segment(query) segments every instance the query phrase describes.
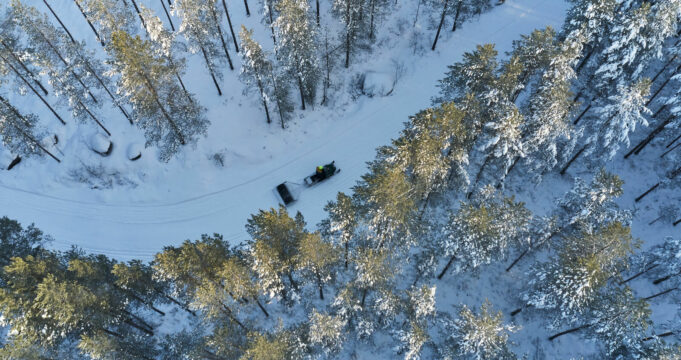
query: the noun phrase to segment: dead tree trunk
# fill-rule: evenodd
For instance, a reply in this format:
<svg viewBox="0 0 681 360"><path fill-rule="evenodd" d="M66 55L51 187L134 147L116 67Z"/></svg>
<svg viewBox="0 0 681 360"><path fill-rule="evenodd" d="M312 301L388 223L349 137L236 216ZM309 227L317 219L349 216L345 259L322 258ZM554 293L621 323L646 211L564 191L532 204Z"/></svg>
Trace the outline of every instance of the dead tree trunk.
<svg viewBox="0 0 681 360"><path fill-rule="evenodd" d="M680 139L681 139L681 135L679 135L671 141L666 145L666 148L668 148L674 144L674 143Z"/></svg>
<svg viewBox="0 0 681 360"><path fill-rule="evenodd" d="M650 300L659 296L661 296L676 290L678 290L678 288L676 286L675 288L671 288L644 298L644 300Z"/></svg>
<svg viewBox="0 0 681 360"><path fill-rule="evenodd" d="M35 95L39 97L39 98L58 120L65 126L66 123L61 117L44 98L25 78L25 77L21 75L18 71L4 56L0 54L0 57L23 82L32 90Z"/></svg>
<svg viewBox="0 0 681 360"><path fill-rule="evenodd" d="M457 27L458 20L460 13L461 8L463 1L464 0L459 0L455 14L453 22L452 32L456 31Z"/></svg>
<svg viewBox="0 0 681 360"><path fill-rule="evenodd" d="M319 28L320 24L320 7L319 0L316 0L316 19L317 25Z"/></svg>
<svg viewBox="0 0 681 360"><path fill-rule="evenodd" d="M48 45L52 51L56 54L63 64L68 68L70 72L73 76L79 83L88 93L95 103L99 103L97 99L92 93L88 86L86 86L79 76L78 76L70 65L55 46L52 43L46 35L40 30L39 33L43 39Z"/></svg>
<svg viewBox="0 0 681 360"><path fill-rule="evenodd" d="M259 300L254 296L253 298L260 309L264 314L267 317L269 317L269 314Z"/></svg>
<svg viewBox="0 0 681 360"><path fill-rule="evenodd" d="M183 134L180 131L178 127L168 114L160 101L158 94L155 88L146 74L141 74L145 81L145 84L152 94L152 95L160 110L179 139L182 146L186 144Z"/></svg>
<svg viewBox="0 0 681 360"><path fill-rule="evenodd" d="M67 34L71 40L71 41L75 43L76 42L74 38L70 32L52 8L47 1L48 0L43 0L43 2L58 22L63 29Z"/></svg>
<svg viewBox="0 0 681 360"><path fill-rule="evenodd" d="M641 195L635 199L635 202L639 202L642 198L646 196L651 192L657 188L661 183L662 182L658 182ZM666 176L670 179L673 179L681 173L681 167L678 167L670 172L668 176Z"/></svg>
<svg viewBox="0 0 681 360"><path fill-rule="evenodd" d="M267 102L262 83L260 79L257 80L257 85L259 90L266 115L266 119L268 124L270 124L271 120L268 107Z"/></svg>
<svg viewBox="0 0 681 360"><path fill-rule="evenodd" d="M489 163L492 159L492 154L495 152L497 145L496 143L491 150L489 155L486 156L484 161L479 170L472 185L470 190L467 195L467 198L470 198L472 194L475 190L480 180L481 179L485 169Z"/></svg>
<svg viewBox="0 0 681 360"><path fill-rule="evenodd" d="M591 324L587 324L567 330L563 331L553 335L548 338L549 341L553 341L555 338L571 333L576 332L583 329L591 326Z"/></svg>
<svg viewBox="0 0 681 360"><path fill-rule="evenodd" d="M273 40L274 45L276 45L276 38L274 30L273 21L273 10L270 2L267 3L269 20L269 25L271 32Z"/></svg>
<svg viewBox="0 0 681 360"><path fill-rule="evenodd" d="M95 35L97 40L98 40L104 48L105 44L103 40L98 33L94 26L89 19L85 13L83 9L79 3L78 0L74 0L74 1L78 8L81 13L89 25L91 29Z"/></svg>
<svg viewBox="0 0 681 360"><path fill-rule="evenodd" d="M132 125L133 123L129 115L126 111L118 102L106 85L94 69L87 58L78 52L78 55L82 57L85 65L87 69L95 78L101 86L109 96L114 104L116 105L130 123ZM71 35L68 30L64 25L56 14L45 0L43 0L62 27L67 33L71 39L72 43L76 44L77 43Z"/></svg>
<svg viewBox="0 0 681 360"><path fill-rule="evenodd" d="M275 94L275 100L276 98L278 112L280 116L280 120L282 129L285 129L285 119L282 108L280 100L278 95L279 93L278 87L278 83L276 79L272 70L273 69L269 69L269 71L273 86Z"/></svg>
<svg viewBox="0 0 681 360"><path fill-rule="evenodd" d="M236 37L233 28L231 20L225 0L222 0L223 7L228 21L228 23L233 40L236 52L239 53L239 49Z"/></svg>
<svg viewBox="0 0 681 360"><path fill-rule="evenodd" d="M146 25L144 20L139 9L138 5L137 5L135 0L131 0L135 10L139 17L141 21L143 27L146 29Z"/></svg>
<svg viewBox="0 0 681 360"><path fill-rule="evenodd" d="M87 59L85 59L85 64L90 72L109 96L114 104L115 104L127 119L132 126L133 122L130 116L127 112L114 96L100 77L95 71L92 67Z"/></svg>
<svg viewBox="0 0 681 360"><path fill-rule="evenodd" d="M672 331L668 331L660 334L656 334L652 336L643 338L642 341L649 341L655 338L658 338L670 336L676 334Z"/></svg>
<svg viewBox="0 0 681 360"><path fill-rule="evenodd" d="M80 100L78 100L78 103L84 110L88 115L99 127L105 131L108 136L111 136L111 134L105 126L100 122Z"/></svg>
<svg viewBox="0 0 681 360"><path fill-rule="evenodd" d="M657 96L662 90L670 81L681 69L681 65L679 65L675 70L670 77L666 79L663 83L658 89L648 100L645 105L647 107Z"/></svg>
<svg viewBox="0 0 681 360"><path fill-rule="evenodd" d="M351 30L350 26L351 20L350 18L351 14L351 2L349 1L345 1L347 2L346 11L346 25L347 29L346 36L346 49L345 64L345 68L349 68L350 46L351 48Z"/></svg>
<svg viewBox="0 0 681 360"><path fill-rule="evenodd" d="M438 41L442 26L443 26L447 9L448 4L449 0L445 0L441 17L434 41L432 47L432 51L434 51L436 47L437 41Z"/></svg>
<svg viewBox="0 0 681 360"><path fill-rule="evenodd" d="M640 142L625 155L625 159L629 157L632 154L638 155L657 135L663 131L666 126L674 120L674 116L671 114L668 118L659 125L644 139Z"/></svg>
<svg viewBox="0 0 681 360"><path fill-rule="evenodd" d="M584 146L573 156L563 168L560 172L560 175L564 175L573 162L586 150L586 146Z"/></svg>
<svg viewBox="0 0 681 360"><path fill-rule="evenodd" d="M48 93L47 90L38 79L38 77L31 71L28 68L25 64L14 52L2 39L0 42L10 55L21 67L27 74L31 79L43 92L46 97Z"/></svg>
<svg viewBox="0 0 681 360"><path fill-rule="evenodd" d="M528 247L506 268L506 272L508 272L525 256L529 251L531 247Z"/></svg>
<svg viewBox="0 0 681 360"><path fill-rule="evenodd" d="M206 62L206 65L208 69L215 86L218 92L219 96L222 96L222 92L219 86L218 82L216 78L211 64L206 51L204 47L200 46L203 55Z"/></svg>
<svg viewBox="0 0 681 360"><path fill-rule="evenodd" d="M681 143L680 143L676 145L670 149L666 151L662 154L661 153L660 158L662 158L667 154L674 150L680 146L681 146Z"/></svg>
<svg viewBox="0 0 681 360"><path fill-rule="evenodd" d="M441 272L437 277L438 280L442 278L450 267L455 259L455 256L452 256L446 265Z"/></svg>
<svg viewBox="0 0 681 360"><path fill-rule="evenodd" d="M635 199L635 202L638 202L646 196L651 192L655 190L660 184L659 182L658 182L642 194Z"/></svg>
<svg viewBox="0 0 681 360"><path fill-rule="evenodd" d="M586 106L586 107L576 118L573 122L573 125L577 125L578 123L585 114L589 111L592 106L591 102L590 104ZM593 99L592 100L593 102Z"/></svg>
<svg viewBox="0 0 681 360"><path fill-rule="evenodd" d="M31 135L27 133L21 128L15 124L11 123L14 128L21 133L24 138L30 142L34 143L35 145L52 158L59 163L61 162L60 160L44 147L35 139ZM24 122L28 123L24 116L19 113L17 109L12 106L4 97L0 96L0 101L7 107L19 118Z"/></svg>
<svg viewBox="0 0 681 360"><path fill-rule="evenodd" d="M324 42L325 49L325 53L324 57L325 61L326 72L324 80L323 88L323 92L321 104L322 105L326 104L327 98L327 91L330 85L330 63L328 45L328 33L329 32L325 33L325 44Z"/></svg>
<svg viewBox="0 0 681 360"><path fill-rule="evenodd" d="M234 68L232 62L231 57L228 51L224 37L221 30L221 25L220 27L219 22L214 8L211 8L212 15L218 31L222 46L229 64L230 70L234 70Z"/></svg>
<svg viewBox="0 0 681 360"><path fill-rule="evenodd" d="M374 21L375 5L375 1L377 0L371 0L370 19L370 28L369 39L374 39Z"/></svg>
<svg viewBox="0 0 681 360"><path fill-rule="evenodd" d="M303 82L299 75L298 80L298 82L301 99L302 106L302 110L306 110L305 100Z"/></svg>
<svg viewBox="0 0 681 360"><path fill-rule="evenodd" d="M619 282L620 285L622 285L637 278L647 272L657 267L660 264L655 264L651 266L646 268L645 268L641 271L623 281Z"/></svg>
<svg viewBox="0 0 681 360"><path fill-rule="evenodd" d="M248 0L244 0L244 2L246 13L247 16L250 17L250 12L249 7L247 1Z"/></svg>
<svg viewBox="0 0 681 360"><path fill-rule="evenodd" d="M319 292L320 300L324 300L323 285L323 281L322 283L321 277L319 273L315 273L316 278Z"/></svg>
<svg viewBox="0 0 681 360"><path fill-rule="evenodd" d="M160 1L164 11L169 21L170 26L173 32L175 31L174 25L171 18L167 8L163 0L158 0Z"/></svg>

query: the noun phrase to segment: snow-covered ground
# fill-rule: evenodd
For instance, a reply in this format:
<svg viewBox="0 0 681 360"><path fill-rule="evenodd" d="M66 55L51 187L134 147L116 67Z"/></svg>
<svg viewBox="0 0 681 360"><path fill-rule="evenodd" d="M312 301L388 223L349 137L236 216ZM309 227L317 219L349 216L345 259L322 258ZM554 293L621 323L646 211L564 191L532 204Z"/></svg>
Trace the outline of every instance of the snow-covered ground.
<svg viewBox="0 0 681 360"><path fill-rule="evenodd" d="M360 54L348 71L336 65L339 80L330 107L318 106L304 112L297 110L293 121L284 131L275 123L266 125L257 94L243 94L237 71L227 71L221 85L225 96L218 97L200 58L191 56L185 81L189 90L197 94L212 123L206 139L201 139L195 149L185 149L180 157L165 164L157 161L152 149L145 149L141 160L128 161L128 149L144 141L137 130L128 126L124 118L108 103L103 106L104 120L112 128L113 153L106 159L88 150L95 128L70 121L60 134L64 162L60 164L48 159L24 161L13 170L0 174L0 213L25 223L34 223L57 240L51 246L61 250L76 245L90 252L101 253L123 260L135 258L149 259L164 246L176 244L204 233L221 232L227 240L237 243L247 238L244 226L246 219L258 210L278 205L271 189L284 180L298 183L318 165L335 160L342 172L324 183L301 191L300 198L289 210L302 212L309 224L315 224L324 217L323 207L339 191L347 192L367 169L365 163L374 157L374 149L397 135L407 117L430 105L430 99L437 91L435 85L450 65L478 44L493 42L500 53L510 50L512 41L534 29L549 25L560 29L568 4L557 0L509 0L503 5L464 24L453 34L446 28L435 52L428 50L435 30L422 28L421 48L415 51L410 44L416 1L400 1L398 14L379 29L376 50L371 54ZM348 90L352 76L366 71L402 73L390 96L352 99ZM85 164L99 164L111 172L117 171L127 184L94 190L88 185L75 182L71 173ZM94 48L98 46L87 24L71 1L54 2L53 7L77 38L84 39ZM242 24L255 29L256 38L268 46L269 35L259 21L256 2L251 2L253 16L246 18L241 4L235 3L230 11L235 27ZM15 96L11 99L22 111L40 111L32 96ZM167 21L157 1L140 1L154 9L163 21ZM224 166L217 166L211 158L216 153L223 153ZM25 1L47 13L41 0ZM329 1L322 1L322 12L328 11ZM42 121L52 121L47 113Z"/></svg>

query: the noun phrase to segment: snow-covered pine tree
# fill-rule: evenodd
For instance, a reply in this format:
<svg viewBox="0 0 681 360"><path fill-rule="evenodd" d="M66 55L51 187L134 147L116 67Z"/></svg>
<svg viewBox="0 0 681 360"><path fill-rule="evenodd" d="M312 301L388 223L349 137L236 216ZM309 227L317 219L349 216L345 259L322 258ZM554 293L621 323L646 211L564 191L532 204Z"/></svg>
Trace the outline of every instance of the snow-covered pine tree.
<svg viewBox="0 0 681 360"><path fill-rule="evenodd" d="M180 146L197 142L199 136L205 135L209 122L205 117L205 109L185 94L175 81L174 76L177 70L169 63L167 58L154 52L152 43L123 32L115 32L107 49L112 57L112 67L121 77L118 83L119 92L123 92L133 106L133 116L138 124L145 132L147 145L159 145L159 158L163 161L167 161L180 151Z"/></svg>
<svg viewBox="0 0 681 360"><path fill-rule="evenodd" d="M125 291L129 295L136 307L142 308L146 307L160 315L165 317L165 312L156 307L157 302L164 303L168 303L168 299L164 295L161 289L162 285L153 279L153 271L151 267L139 260L133 260L127 263L117 263L113 265L111 272L114 278L114 282L116 286Z"/></svg>
<svg viewBox="0 0 681 360"><path fill-rule="evenodd" d="M300 94L302 109L306 110L306 102L314 104L315 93L320 74L317 56L316 33L316 27L311 24L308 15L309 6L306 0L281 0L277 6L279 14L273 25L277 35L278 41L276 45L277 58L281 61L283 69L297 86Z"/></svg>
<svg viewBox="0 0 681 360"><path fill-rule="evenodd" d="M0 269L8 265L13 257L17 257L24 258L30 255L35 257L44 250L44 245L52 241L51 237L45 234L32 224L25 227L15 220L4 216L0 218L0 251L3 255L0 259ZM2 270L0 270L0 286L5 287L6 285Z"/></svg>
<svg viewBox="0 0 681 360"><path fill-rule="evenodd" d="M516 57L523 68L518 80L518 82L522 88L517 90L512 96L512 100L516 100L522 89L527 87L527 84L535 74L542 74L548 69L560 49L556 41L556 34L554 29L549 26L542 30L535 30L529 35L521 35L520 40L513 40L513 50L510 54L511 57Z"/></svg>
<svg viewBox="0 0 681 360"><path fill-rule="evenodd" d="M239 34L243 50L241 53L242 60L241 77L247 86L257 88L266 114L267 123L271 123L268 103L272 93L273 64L267 59L268 55L262 48L260 44L253 39L253 31L247 29L243 24ZM282 127L284 127L284 119L280 111L280 118Z"/></svg>
<svg viewBox="0 0 681 360"><path fill-rule="evenodd" d="M483 103L489 103L483 100L490 98L496 81L496 74L498 65L497 58L498 53L492 44L477 45L476 51L464 53L462 61L449 66L444 78L440 80L438 85L440 92L439 96L433 99L433 103L437 104L449 101L461 102L468 94L472 94Z"/></svg>
<svg viewBox="0 0 681 360"><path fill-rule="evenodd" d="M675 280L681 273L681 260L678 255L681 254L681 239L672 237L666 237L663 243L652 248L644 253L645 263L645 268L649 269L647 275L654 279L653 284L659 284L671 279Z"/></svg>
<svg viewBox="0 0 681 360"><path fill-rule="evenodd" d="M329 238L338 246L344 248L344 254L343 256L346 270L348 266L351 249L349 247L356 245L356 233L359 222L356 206L351 197L346 195L342 192L339 192L335 201L330 201L323 209L329 214L319 225L321 233L324 238Z"/></svg>
<svg viewBox="0 0 681 360"><path fill-rule="evenodd" d="M481 305L477 315L464 304L457 319L446 323L447 335L444 345L440 351L444 359L470 359L479 360L488 359L511 360L518 358L508 347L508 340L509 334L518 330L516 326L503 324L503 316L501 312L495 312L490 302L487 300Z"/></svg>
<svg viewBox="0 0 681 360"><path fill-rule="evenodd" d="M356 277L353 281L352 285L356 287L361 293L359 305L362 309L366 309L366 300L369 292L379 293L383 290L389 289L395 279L397 270L388 250L383 249L379 250L368 248L359 248L353 261L355 267Z"/></svg>
<svg viewBox="0 0 681 360"><path fill-rule="evenodd" d="M651 60L662 57L665 40L676 33L680 14L681 0L667 0L656 3L652 9L650 3L644 2L637 8L632 10L626 16L622 16L613 28L609 38L611 43L604 51L603 56L604 60L600 66L595 72L598 78L596 87L608 87L612 84L620 83L629 79L638 79L643 70L647 69Z"/></svg>
<svg viewBox="0 0 681 360"><path fill-rule="evenodd" d="M410 320L407 322L408 326L408 330L398 331L397 334L401 343L396 348L398 354L404 354L404 360L421 360L421 351L424 346L430 339L427 329L425 329L417 322Z"/></svg>
<svg viewBox="0 0 681 360"><path fill-rule="evenodd" d="M71 61L73 55L78 60L77 54L70 53L69 50L73 50L72 44L65 34L52 25L46 15L42 14L32 7L26 6L17 0L13 0L8 14L12 22L26 37L26 42L30 46L22 51L31 62L39 67L42 73L47 74L49 81L62 105L70 108L73 117L83 122L92 121L109 135L111 135L109 131L95 114L101 104L91 90L97 86L96 79L88 74L85 61Z"/></svg>
<svg viewBox="0 0 681 360"><path fill-rule="evenodd" d="M591 57L608 37L609 29L615 21L615 12L619 5L617 0L572 0L573 5L568 12L563 28L563 33L566 38L576 38L577 34L584 37L587 41L585 45L586 54L584 58L577 68L578 72L589 61Z"/></svg>
<svg viewBox="0 0 681 360"><path fill-rule="evenodd" d="M222 80L223 76L221 68L227 60L230 69L234 69L232 62L219 22L221 12L217 4L217 0L176 0L173 4L172 9L172 13L182 19L179 31L187 40L189 51L193 53L201 52L208 70L215 85L219 95L223 95L218 82Z"/></svg>
<svg viewBox="0 0 681 360"><path fill-rule="evenodd" d="M226 329L239 328L242 332L247 330L245 326L236 316L237 308L243 305L240 298L236 298L229 295L230 287L233 283L221 281L220 272L227 261L232 255L232 251L220 235L214 234L213 236L203 235L200 240L194 241L187 240L179 247L168 246L161 252L156 254L153 265L155 277L163 281L171 282L180 293L182 299L187 299L191 308L201 310L201 314L206 320L217 323L223 323ZM235 335L229 342L240 342L239 336Z"/></svg>
<svg viewBox="0 0 681 360"><path fill-rule="evenodd" d="M365 21L362 15L364 4L366 0L333 0L333 10L336 15L344 26L343 32L340 36L343 40L345 51L345 68L349 67L351 53L353 53L362 32L365 28Z"/></svg>
<svg viewBox="0 0 681 360"><path fill-rule="evenodd" d="M446 102L437 107L424 110L411 117L401 137L392 142L397 151L397 162L403 167L415 189L415 197L424 202L422 208L424 209L433 193L443 189L452 182L459 186L463 185L467 176L465 168L468 162L468 153L472 144L472 135L474 131L467 130L464 120L466 113L458 108L453 102Z"/></svg>
<svg viewBox="0 0 681 360"><path fill-rule="evenodd" d="M506 173L507 174L514 161L518 157L523 157L524 153L521 130L524 125L524 118L515 105L506 102L505 106L499 106L496 112L500 117L493 121L485 123L483 132L484 140L480 150L486 155L479 169L469 192L469 197L483 178L486 169L492 166L492 171L500 181Z"/></svg>
<svg viewBox="0 0 681 360"><path fill-rule="evenodd" d="M336 315L332 315L324 313L320 313L317 309L313 309L310 314L309 319L309 338L311 345L319 347L318 351L328 356L337 353L342 347L346 337L345 330L347 321Z"/></svg>
<svg viewBox="0 0 681 360"><path fill-rule="evenodd" d="M232 298L237 299L241 299L254 300L258 307L267 318L269 314L259 299L261 293L254 275L249 266L248 261L238 254L229 257L222 265L217 274L218 280L224 288L228 289Z"/></svg>
<svg viewBox="0 0 681 360"><path fill-rule="evenodd" d="M600 224L610 221L619 221L624 223L628 223L630 214L626 211L621 211L614 198L621 196L624 193L622 187L624 183L618 176L607 172L605 169L600 169L595 175L590 184L588 184L580 178L576 178L572 189L564 195L562 199L558 201L558 207L555 212L555 216L560 220L560 228L564 230L573 225L578 223L587 221L594 224Z"/></svg>
<svg viewBox="0 0 681 360"><path fill-rule="evenodd" d="M37 74L38 70L32 64L22 61L19 52L22 48L20 41L13 30L13 24L9 21L9 17L5 17L4 21L0 21L0 76L2 76L2 82L7 81L7 77L11 76L18 89L18 93L23 95L29 90L43 103L62 125L66 125L65 121L53 108L43 95L47 95L49 93L38 79Z"/></svg>
<svg viewBox="0 0 681 360"><path fill-rule="evenodd" d="M368 2L365 4L366 10L369 13L364 15L369 19L369 30L368 39L373 40L375 39L376 29L383 17L384 17L390 13L392 9L392 7L395 3L390 0L364 0Z"/></svg>
<svg viewBox="0 0 681 360"><path fill-rule="evenodd" d="M103 45L107 45L112 41L112 37L115 32L122 31L132 34L137 34L138 30L137 21L135 15L130 8L124 2L115 0L77 0L76 2L82 6L89 21L97 26L99 39L103 42Z"/></svg>
<svg viewBox="0 0 681 360"><path fill-rule="evenodd" d="M285 330L279 330L271 334L255 332L249 336L249 341L243 355L240 359L247 360L257 360L261 359L274 360L298 360L298 358L293 356L294 342L290 333Z"/></svg>
<svg viewBox="0 0 681 360"><path fill-rule="evenodd" d="M644 115L651 112L645 106L650 90L650 80L644 78L636 83L626 86L621 84L617 86L617 93L598 106L595 112L597 116L589 123L587 133L591 134L586 139L587 144L584 153L590 157L596 163L609 160L613 158L622 144L629 147L629 134L635 130L638 123L646 127L648 123Z"/></svg>
<svg viewBox="0 0 681 360"><path fill-rule="evenodd" d="M404 250L415 241L413 231L418 224L415 214L418 208L413 188L402 168L398 164L394 164L387 160L375 160L371 165L371 169L369 173L362 176L362 180L353 188L361 216L367 221L369 230L368 240L373 248L380 249L384 248L394 252ZM382 149L387 153L395 150L391 148Z"/></svg>
<svg viewBox="0 0 681 360"><path fill-rule="evenodd" d="M619 276L620 271L626 267L628 257L639 244L631 235L630 228L614 221L596 230L583 225L581 234L570 236L562 243L557 258L534 266L530 272L529 288L523 297L527 304L538 309L551 311L552 325L555 327L562 323L572 324L582 322L586 312L596 299L600 291L607 286L610 278Z"/></svg>
<svg viewBox="0 0 681 360"><path fill-rule="evenodd" d="M552 340L561 335L576 329L580 329L585 337L598 340L602 344L604 355L609 358L619 358L617 357L636 359L643 358L646 352L645 340L652 323L650 319L651 311L646 300L638 298L634 295L631 289L626 287L610 289L603 292L593 301L585 318L586 324L549 337Z"/></svg>
<svg viewBox="0 0 681 360"><path fill-rule="evenodd" d="M261 4L262 12L262 21L271 31L271 35L274 43L276 46L276 38L274 29L273 25L275 20L278 16L277 5L282 0L260 0Z"/></svg>
<svg viewBox="0 0 681 360"><path fill-rule="evenodd" d="M542 176L557 165L561 158L559 147L561 143L570 139L572 135L572 128L570 117L573 104L572 100L573 96L570 90L572 82L576 75L573 68L581 55L585 39L580 32L576 32L555 46L554 50L547 53L549 57L547 67L538 80L535 90L530 94L527 104L523 109L526 119L522 131L523 144L525 153L524 162L529 169L535 181L540 181ZM521 157L517 157L514 161L515 164Z"/></svg>
<svg viewBox="0 0 681 360"><path fill-rule="evenodd" d="M181 56L188 50L185 44L176 40L177 33L169 31L165 28L157 15L150 9L140 3L140 16L144 19L145 29L148 36L154 46L154 50L165 57L175 70L175 76L187 97L192 97L186 88L181 76L184 72L185 68L185 59ZM193 101L191 98L187 100Z"/></svg>
<svg viewBox="0 0 681 360"><path fill-rule="evenodd" d="M402 329L395 331L399 342L397 349L398 354L404 354L405 360L419 360L421 357L421 352L425 344L431 341L428 331L430 324L435 318L436 311L435 302L435 286L430 287L425 284L420 287L412 287L412 289L407 291L408 298L406 308L407 321L403 323Z"/></svg>
<svg viewBox="0 0 681 360"><path fill-rule="evenodd" d="M532 250L547 244L557 246L550 242L555 236L575 236L580 233L584 224L597 227L609 222L618 222L629 225L632 216L631 212L623 210L615 203L615 198L621 195L623 182L618 176L608 173L603 169L597 172L590 185L580 178L576 178L573 188L569 191L558 201L558 205L549 218L536 224L531 237L530 246L515 259L506 271L510 270L518 261Z"/></svg>
<svg viewBox="0 0 681 360"><path fill-rule="evenodd" d="M15 155L24 157L39 156L44 153L51 157L58 162L61 161L40 143L45 136L45 132L40 128L38 117L33 114L22 114L5 98L0 95L0 136L3 146Z"/></svg>
<svg viewBox="0 0 681 360"><path fill-rule="evenodd" d="M246 229L252 238L250 242L250 258L251 265L258 278L261 291L271 297L280 296L285 300L296 299L290 295L299 291L298 286L293 276L298 258L300 243L307 233L304 228L305 224L302 214L298 212L294 218L290 217L285 207L280 205L279 209L261 210L247 221ZM286 285L285 276L289 280Z"/></svg>
<svg viewBox="0 0 681 360"><path fill-rule="evenodd" d="M338 250L333 244L323 241L319 232L307 233L303 236L298 245L298 253L295 265L303 277L309 283L314 284L318 289L320 299L324 301L324 285L334 280L335 276L335 269L339 262L340 258Z"/></svg>
<svg viewBox="0 0 681 360"><path fill-rule="evenodd" d="M483 129L480 141L480 153L484 158L468 194L469 197L477 188L478 183L482 180L486 169L491 165L495 170L496 177L507 173L515 158L523 155L521 136L521 129L524 123L524 117L517 108L513 98L524 86L519 82L524 70L519 56L515 55L503 64L489 86L488 91L480 100L482 104L486 104L482 109Z"/></svg>
<svg viewBox="0 0 681 360"><path fill-rule="evenodd" d="M486 187L478 198L469 203L462 203L456 213L450 213L450 222L445 226L443 241L440 245L442 254L449 259L447 264L437 278L441 278L456 260L456 272L474 269L482 265L491 263L504 257L512 245L526 245L531 216L531 212L527 210L522 202L515 202L513 198L504 198L490 187Z"/></svg>

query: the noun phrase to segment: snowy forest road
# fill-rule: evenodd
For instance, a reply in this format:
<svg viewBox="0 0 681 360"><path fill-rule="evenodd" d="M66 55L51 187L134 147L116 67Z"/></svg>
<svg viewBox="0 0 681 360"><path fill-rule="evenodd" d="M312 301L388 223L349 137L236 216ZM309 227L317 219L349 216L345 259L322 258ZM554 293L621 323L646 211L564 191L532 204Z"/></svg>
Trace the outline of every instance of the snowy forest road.
<svg viewBox="0 0 681 360"><path fill-rule="evenodd" d="M220 233L234 245L249 238L243 227L248 217L259 210L278 206L271 190L281 181L297 182L313 171L315 166L335 160L342 172L329 180L301 192L299 201L290 206L289 211L301 211L310 226L316 225L325 215L322 207L340 191L348 192L366 170L366 162L373 159L376 147L387 144L398 135L409 115L429 106L431 97L437 93L437 80L442 78L447 66L460 59L464 52L473 50L476 44L495 43L500 53L510 50L512 41L521 35L549 25L559 29L562 23L566 5L563 1L527 0L513 0L464 24L453 34L448 34L442 39L436 52L427 52L422 56L413 56L409 47L401 52L411 63L407 63L407 71L390 96L372 99L361 97L346 110L344 119L329 123L327 129L328 137L314 138L302 146L235 173L226 170L227 176L214 191L174 201L138 203L117 202L94 198L90 201L77 200L3 185L0 178L0 202L5 214L25 224L32 222L55 239L51 247L63 250L75 245L89 252L100 253L122 260L137 258L148 260L164 246L177 244L186 239L197 239L201 233Z"/></svg>

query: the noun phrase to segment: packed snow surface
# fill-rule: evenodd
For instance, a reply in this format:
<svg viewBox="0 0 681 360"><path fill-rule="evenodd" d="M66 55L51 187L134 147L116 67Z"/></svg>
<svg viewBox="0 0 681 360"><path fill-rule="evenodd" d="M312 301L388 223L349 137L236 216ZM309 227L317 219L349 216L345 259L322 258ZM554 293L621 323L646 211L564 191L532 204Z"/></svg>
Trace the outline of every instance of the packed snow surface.
<svg viewBox="0 0 681 360"><path fill-rule="evenodd" d="M360 54L348 71L336 64L337 75L347 71L345 85L351 75L374 71L368 80L376 92L381 93L400 75L389 97L351 97L349 89L336 90L330 105L297 112L285 131L275 123L266 125L257 93L242 94L237 71L225 73L223 88L229 91L219 98L198 55L189 57L188 72L184 77L189 90L196 93L211 122L207 137L166 164L157 162L150 147L139 161L129 161L133 144L143 141L138 129L130 127L113 106L108 110L111 116L107 124L113 128L112 140L121 151L114 150L109 158L80 153L73 144L87 140L87 134L71 130L75 121L60 136L60 148L66 155L61 165L49 159L24 161L15 169L0 176L0 201L2 213L27 224L32 222L56 239L52 246L60 250L76 245L90 252L101 253L123 260L138 258L148 260L165 246L196 238L202 233L220 232L229 242L238 243L247 239L244 225L248 217L259 210L278 206L271 189L283 181L299 183L319 165L334 161L343 172L320 184L303 190L289 210L302 212L308 224L314 225L324 217L323 206L340 191L347 193L366 170L366 162L374 157L376 148L397 136L408 116L430 106L432 96L437 93L436 85L449 66L478 44L495 43L500 53L510 50L512 42L521 35L549 25L560 29L567 5L564 1L514 0L462 25L456 32L444 31L435 53L429 49L435 29L421 29L421 49L414 50L407 35L411 32L411 20L381 29L376 49L372 54ZM117 172L135 186L116 186L94 190L89 186L75 182L65 175L69 167L80 166L82 160L102 162L109 172ZM99 45L72 2L59 2L52 5L78 38L85 39L93 49ZM259 16L246 17L235 12L234 24L254 28L263 43L268 42L268 34L258 22ZM32 98L15 96L12 100L25 110L32 110ZM42 11L47 11L41 1L27 1ZM160 15L162 10L156 2L148 3ZM405 10L403 16L414 16Z"/></svg>

